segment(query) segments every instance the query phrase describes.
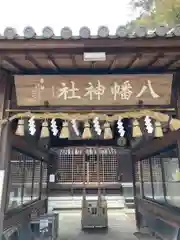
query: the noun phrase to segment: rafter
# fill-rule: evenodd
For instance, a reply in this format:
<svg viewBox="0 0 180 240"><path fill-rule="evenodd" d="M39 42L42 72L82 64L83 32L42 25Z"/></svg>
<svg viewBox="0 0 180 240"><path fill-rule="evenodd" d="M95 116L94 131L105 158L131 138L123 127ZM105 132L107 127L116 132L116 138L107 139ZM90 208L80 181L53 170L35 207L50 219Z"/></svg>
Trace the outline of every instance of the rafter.
<svg viewBox="0 0 180 240"><path fill-rule="evenodd" d="M109 70L111 70L115 67L117 59L118 59L118 55L115 55L114 59L112 60L109 66Z"/></svg>
<svg viewBox="0 0 180 240"><path fill-rule="evenodd" d="M6 61L7 63L11 65L19 71L25 71L26 69L21 65L11 58L7 56L3 56L5 57L2 57L2 61Z"/></svg>
<svg viewBox="0 0 180 240"><path fill-rule="evenodd" d="M59 70L60 68L53 56L52 54L48 54L47 57L48 59L54 67L55 69Z"/></svg>
<svg viewBox="0 0 180 240"><path fill-rule="evenodd" d="M126 67L127 68L131 68L133 65L137 60L137 59L141 57L141 54L136 54L136 55L132 57L132 58Z"/></svg>
<svg viewBox="0 0 180 240"><path fill-rule="evenodd" d="M32 63L37 69L42 69L42 68L36 59L31 55L27 54L25 57L25 59Z"/></svg>
<svg viewBox="0 0 180 240"><path fill-rule="evenodd" d="M167 68L168 69L169 68L175 63L180 60L180 56L179 55L177 56L173 59L168 62L168 63L163 66L163 68Z"/></svg>
<svg viewBox="0 0 180 240"><path fill-rule="evenodd" d="M147 68L152 67L152 65L154 65L159 59L160 58L164 56L164 54L159 54L157 55L148 63L146 67L149 67Z"/></svg>

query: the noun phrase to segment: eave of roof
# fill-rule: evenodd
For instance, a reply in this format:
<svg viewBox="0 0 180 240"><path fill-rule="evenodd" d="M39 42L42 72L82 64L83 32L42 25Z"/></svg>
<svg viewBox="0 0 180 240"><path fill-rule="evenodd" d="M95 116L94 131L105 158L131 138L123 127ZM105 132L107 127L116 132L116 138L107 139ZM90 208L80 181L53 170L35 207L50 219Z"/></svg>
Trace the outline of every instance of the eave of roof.
<svg viewBox="0 0 180 240"><path fill-rule="evenodd" d="M138 26L134 28L135 29L131 31L124 26L118 26L114 35L110 35L110 32L107 26L101 26L98 28L97 35L94 35L96 36L91 35L91 30L87 27L81 27L79 31L79 35L74 37L72 29L68 27L65 27L60 30L60 35L56 35L55 36L54 31L51 27L47 26L42 29L42 33L39 37L36 33L36 32L33 27L29 26L25 27L23 32L23 36L18 35L17 30L11 27L9 27L5 28L4 32L1 36L1 39L67 39L81 39L79 38L86 39L108 38L143 38L164 37L171 37L175 36L179 37L180 35L180 25L177 25L173 28L169 28L168 26L164 25L158 25L154 30L150 30L145 27L146 26Z"/></svg>
<svg viewBox="0 0 180 240"><path fill-rule="evenodd" d="M89 28L83 26L79 32L79 36L73 36L71 29L66 27L62 29L59 36L55 36L52 28L46 26L42 31L42 35L38 37L33 27L25 27L23 36L19 36L14 28L6 28L3 35L0 38L0 63L1 67L15 74L120 74L159 73L179 71L180 63L180 26L178 25L171 29L166 26L159 26L153 31L148 31L145 27L141 26L137 27L134 31L130 32L124 27L118 27L115 35L111 36L107 27L103 26L98 28L97 36L92 36ZM107 58L105 62L84 62L83 57L83 52L101 52L106 52Z"/></svg>

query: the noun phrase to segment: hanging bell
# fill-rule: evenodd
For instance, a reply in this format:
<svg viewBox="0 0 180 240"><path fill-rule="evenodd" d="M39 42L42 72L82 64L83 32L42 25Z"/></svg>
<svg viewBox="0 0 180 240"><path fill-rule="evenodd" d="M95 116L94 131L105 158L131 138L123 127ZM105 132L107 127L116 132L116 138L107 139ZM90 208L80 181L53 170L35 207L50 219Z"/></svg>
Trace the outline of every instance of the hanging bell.
<svg viewBox="0 0 180 240"><path fill-rule="evenodd" d="M24 130L24 119L19 119L18 122L17 128L15 134L20 136L24 136L25 131Z"/></svg>
<svg viewBox="0 0 180 240"><path fill-rule="evenodd" d="M89 121L85 122L84 126L84 130L82 136L83 139L90 139L92 136L89 122L87 122Z"/></svg>
<svg viewBox="0 0 180 240"><path fill-rule="evenodd" d="M62 129L60 133L60 136L58 137L63 138L67 138L65 139L69 138L69 132L68 123L69 122L65 121L63 123Z"/></svg>
<svg viewBox="0 0 180 240"><path fill-rule="evenodd" d="M136 118L135 120L134 118L133 123L132 136L134 137L138 137L142 136L142 133L140 128L139 123Z"/></svg>
<svg viewBox="0 0 180 240"><path fill-rule="evenodd" d="M40 137L40 138L44 138L49 137L49 132L48 123L46 119L44 122L43 120L42 127Z"/></svg>
<svg viewBox="0 0 180 240"><path fill-rule="evenodd" d="M159 121L156 121L155 123L154 136L157 137L163 137L163 132L161 124Z"/></svg>
<svg viewBox="0 0 180 240"><path fill-rule="evenodd" d="M113 137L113 136L110 125L107 121L104 125L104 139L112 139Z"/></svg>

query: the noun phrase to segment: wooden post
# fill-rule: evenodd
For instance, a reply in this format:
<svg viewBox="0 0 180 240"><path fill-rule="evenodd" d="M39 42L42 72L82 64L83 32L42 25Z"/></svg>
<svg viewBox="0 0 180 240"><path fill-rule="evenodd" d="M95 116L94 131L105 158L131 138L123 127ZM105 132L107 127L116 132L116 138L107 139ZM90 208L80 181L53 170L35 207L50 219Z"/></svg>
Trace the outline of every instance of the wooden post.
<svg viewBox="0 0 180 240"><path fill-rule="evenodd" d="M140 228L140 221L138 209L137 203L137 199L136 186L136 170L135 163L132 153L130 154L131 160L132 171L133 187L134 200L135 208L135 212L136 226L139 231Z"/></svg>
<svg viewBox="0 0 180 240"><path fill-rule="evenodd" d="M8 168L10 159L11 149L11 125L9 122L0 127L0 137L1 135L0 142L0 184L1 182L0 191L0 239L2 239L4 218L6 207L6 198L8 195ZM6 118L8 119L8 115L5 110L6 108L10 107L11 101L12 91L14 91L14 87L13 89L14 83L13 84L14 79L13 76L12 76L4 71L4 70L0 69L0 103L1 107L0 114L0 120Z"/></svg>
<svg viewBox="0 0 180 240"><path fill-rule="evenodd" d="M175 73L173 74L172 91L172 103L175 109L176 118L179 119L180 119L180 73ZM178 151L179 167L180 169L180 140L177 140Z"/></svg>

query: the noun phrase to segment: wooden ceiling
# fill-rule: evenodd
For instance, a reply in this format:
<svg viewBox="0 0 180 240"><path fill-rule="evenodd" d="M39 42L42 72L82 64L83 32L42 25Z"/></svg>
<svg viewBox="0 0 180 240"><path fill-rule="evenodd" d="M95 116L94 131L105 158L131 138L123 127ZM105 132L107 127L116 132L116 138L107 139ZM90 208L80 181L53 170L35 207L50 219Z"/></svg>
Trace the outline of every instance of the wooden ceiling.
<svg viewBox="0 0 180 240"><path fill-rule="evenodd" d="M25 54L15 54L1 55L0 52L1 63L1 67L15 74L76 74L81 74L92 73L106 73L104 74L113 73L147 73L170 72L174 71L179 70L180 66L180 52L176 53L172 52L161 54L157 52L149 53L135 53L111 54L107 54L106 61L98 62L85 62L83 59L83 54L62 54L54 53L50 55L46 53L33 53L33 52L27 55Z"/></svg>

